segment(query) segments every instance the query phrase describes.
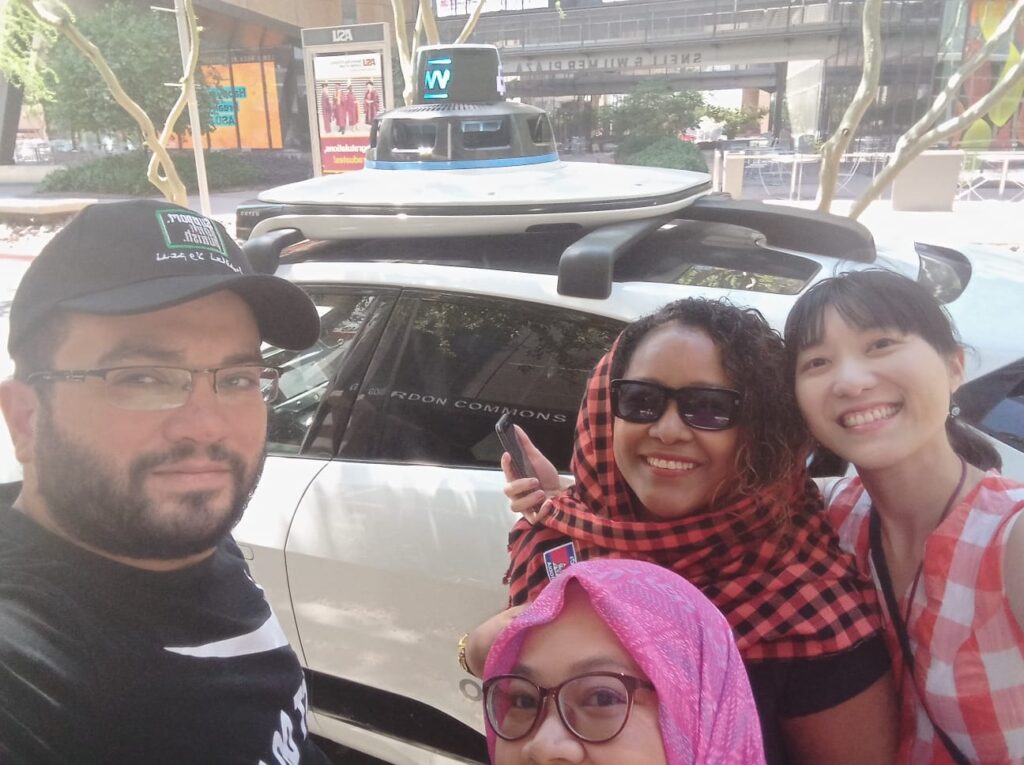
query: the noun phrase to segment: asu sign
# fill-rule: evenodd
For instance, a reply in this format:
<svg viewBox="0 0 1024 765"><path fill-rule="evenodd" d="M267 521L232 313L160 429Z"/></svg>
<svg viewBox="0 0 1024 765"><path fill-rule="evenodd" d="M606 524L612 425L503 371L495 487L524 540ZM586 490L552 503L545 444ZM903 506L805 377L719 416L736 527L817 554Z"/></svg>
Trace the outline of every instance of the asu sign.
<svg viewBox="0 0 1024 765"><path fill-rule="evenodd" d="M379 114L393 106L390 43L390 28L384 22L302 30L303 52L308 98L308 110L315 174L346 172L363 168L372 130Z"/></svg>

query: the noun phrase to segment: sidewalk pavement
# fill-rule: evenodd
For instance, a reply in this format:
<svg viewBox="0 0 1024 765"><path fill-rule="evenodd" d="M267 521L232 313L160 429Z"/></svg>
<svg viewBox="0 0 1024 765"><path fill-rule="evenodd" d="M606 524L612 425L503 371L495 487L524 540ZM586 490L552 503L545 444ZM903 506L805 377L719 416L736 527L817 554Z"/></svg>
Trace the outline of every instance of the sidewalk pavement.
<svg viewBox="0 0 1024 765"><path fill-rule="evenodd" d="M860 219L879 242L912 239L946 246L967 245L986 245L1024 254L1024 202L990 200L954 202L952 212L914 212L894 211L889 200L880 200L871 204ZM65 207L72 211L95 201L115 201L119 197L107 197L102 200L25 194L23 185L11 186L0 183L0 216L4 210L15 210L30 214L34 210L58 210ZM0 222L0 257L21 259L34 257L56 230L55 225L19 226ZM222 222L233 234L235 209L240 204L255 197L261 189L242 189L233 191L210 193L211 215ZM839 200L833 204L832 213L844 215L852 203L848 200ZM796 202L772 202L813 209L815 205L810 201ZM189 207L199 210L198 196L190 196Z"/></svg>
<svg viewBox="0 0 1024 765"><path fill-rule="evenodd" d="M129 197L110 196L96 197L82 196L36 195L26 192L24 185L8 185L0 183L0 259L32 259L68 217L89 204L118 201ZM261 189L249 189L212 193L210 197L210 215L224 224L230 233L234 234L235 210L241 203L255 198ZM200 201L197 194L189 197L188 206L195 210L200 210ZM33 216L39 217L32 223Z"/></svg>

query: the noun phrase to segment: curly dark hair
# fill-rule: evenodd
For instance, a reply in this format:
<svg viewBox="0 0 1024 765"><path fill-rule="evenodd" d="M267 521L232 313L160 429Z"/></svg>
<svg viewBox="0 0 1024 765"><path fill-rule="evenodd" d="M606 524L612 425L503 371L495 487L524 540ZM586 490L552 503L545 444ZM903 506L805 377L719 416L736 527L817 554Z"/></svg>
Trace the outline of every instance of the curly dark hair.
<svg viewBox="0 0 1024 765"><path fill-rule="evenodd" d="M794 465L804 462L810 449L810 436L798 409L793 389L787 374L786 351L781 337L756 309L738 307L726 300L690 298L670 303L657 311L630 324L619 337L611 367L611 378L622 378L637 347L651 331L673 322L705 332L720 351L724 369L731 382L742 394L739 421L740 432L734 466L735 486L727 487L729 495L773 497L783 495L791 488Z"/></svg>

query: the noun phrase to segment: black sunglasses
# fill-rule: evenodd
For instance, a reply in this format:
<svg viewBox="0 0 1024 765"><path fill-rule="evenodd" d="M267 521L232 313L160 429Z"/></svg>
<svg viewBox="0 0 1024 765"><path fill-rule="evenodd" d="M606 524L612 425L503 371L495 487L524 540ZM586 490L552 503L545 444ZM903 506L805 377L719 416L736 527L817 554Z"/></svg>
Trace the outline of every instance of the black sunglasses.
<svg viewBox="0 0 1024 765"><path fill-rule="evenodd" d="M691 386L673 389L652 382L623 379L611 380L611 398L613 412L615 416L632 423L653 423L661 418L668 406L669 401L674 400L680 417L688 426L703 430L722 430L734 426L738 418L741 396L737 390L717 387Z"/></svg>

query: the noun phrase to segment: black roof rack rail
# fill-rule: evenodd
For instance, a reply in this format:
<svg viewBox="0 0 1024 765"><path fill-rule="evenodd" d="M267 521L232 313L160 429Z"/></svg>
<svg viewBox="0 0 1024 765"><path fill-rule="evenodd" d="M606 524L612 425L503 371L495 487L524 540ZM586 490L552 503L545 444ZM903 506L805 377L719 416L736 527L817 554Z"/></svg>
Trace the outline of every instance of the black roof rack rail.
<svg viewBox="0 0 1024 765"><path fill-rule="evenodd" d="M844 217L778 204L766 204L762 202L729 199L718 196L704 196L679 211L675 217L679 219L731 224L753 229L762 233L770 246L873 264L876 257L875 243L869 230L857 221Z"/></svg>
<svg viewBox="0 0 1024 765"><path fill-rule="evenodd" d="M595 229L570 245L561 255L558 266L557 290L560 295L596 299L606 299L610 296L615 262L637 242L667 223L679 217L678 212L666 215L612 224Z"/></svg>

